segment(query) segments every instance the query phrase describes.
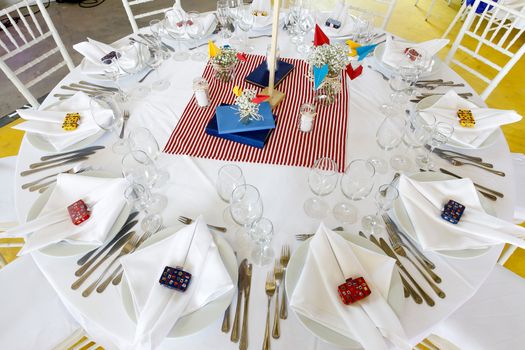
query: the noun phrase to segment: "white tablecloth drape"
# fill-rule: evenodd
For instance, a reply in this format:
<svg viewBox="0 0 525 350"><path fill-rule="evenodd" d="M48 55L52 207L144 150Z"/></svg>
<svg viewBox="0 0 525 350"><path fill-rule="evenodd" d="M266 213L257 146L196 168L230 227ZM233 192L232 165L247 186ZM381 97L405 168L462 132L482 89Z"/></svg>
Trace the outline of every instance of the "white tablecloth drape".
<svg viewBox="0 0 525 350"><path fill-rule="evenodd" d="M92 337L109 348L120 348L132 339L135 326L122 307L120 287L111 286L102 294L94 293L88 298L83 298L80 292L71 290L77 257L57 258L35 253L34 258L44 274L77 320ZM307 217L303 211L303 203L311 194L306 180L308 169L244 163L240 163L247 182L256 186L261 192L265 210L264 215L273 221L275 234L272 245L278 255L284 242L296 248L294 233L315 232L320 222ZM444 279L440 286L448 295L445 299L438 298L427 285L425 289L436 301L436 306L417 305L408 299L402 300L402 311L398 315L406 333L414 343L427 336L432 327L445 318L469 299L489 274L501 250L498 245L481 257L467 260L444 258L432 253L427 254L438 265L436 272ZM163 214L166 225L175 224L178 214L196 218L201 213L210 224L224 225L223 214L225 206L216 193L214 183L218 169L224 162L180 156L161 155L159 166L169 171L171 178L168 185L161 190L170 201ZM152 131L162 146L170 135L192 94L192 79L201 75L205 62L177 62L170 60L161 67L160 73L171 80L171 88L162 92L153 92L146 98L132 102L129 128L143 125ZM364 60L364 74L349 84L349 113L347 161L383 154L375 142L375 133L383 118L380 109L381 104L388 101L390 92L388 85L377 72L367 68L368 64L378 66L373 57ZM484 160L494 163L494 167L507 173L507 177L498 177L472 167L464 167L451 169L459 174L472 177L475 181L505 193L505 198L494 203L498 216L511 220L513 212L514 194L512 170L508 147L501 131L497 142L491 147L469 152L481 155ZM255 267L252 282L249 327L250 348L261 347L264 333L265 307L264 281L268 268ZM336 347L320 341L301 325L294 314L290 312L289 318L281 323L281 339L272 341L272 349L285 349L299 347L303 349L335 349ZM197 334L180 339L167 339L160 348L188 347L192 349L234 349L239 345L229 342L229 336L220 331L220 319ZM17 168L17 173L39 158L42 152L34 148L24 139ZM107 151L91 160L98 167L120 174L119 158ZM17 190L16 203L19 219L23 220L38 194ZM249 254L249 249L235 242L236 227L226 223L230 228L225 236L234 246L240 259ZM279 37L281 57L298 57L287 35ZM429 78L437 77L463 83L462 78L444 65ZM358 203L360 216L373 212L374 208L371 198ZM325 198L332 206L344 199L339 188ZM269 38L253 39L257 53L264 54ZM61 85L85 79L77 69L62 81ZM376 185L390 182L393 173L377 177ZM339 226L332 215L324 221L329 227ZM124 87L130 86L138 77L122 80ZM359 228L358 224L346 227L349 231L357 234ZM108 144L114 141L108 135L98 142ZM27 178L17 178L17 189L25 182ZM425 286L424 281L416 271L412 274ZM151 82L156 75L151 75L144 84ZM50 104L53 99L49 98L43 106ZM484 104L476 96L474 102ZM59 91L58 87L50 95ZM438 165L446 165L438 160Z"/></svg>

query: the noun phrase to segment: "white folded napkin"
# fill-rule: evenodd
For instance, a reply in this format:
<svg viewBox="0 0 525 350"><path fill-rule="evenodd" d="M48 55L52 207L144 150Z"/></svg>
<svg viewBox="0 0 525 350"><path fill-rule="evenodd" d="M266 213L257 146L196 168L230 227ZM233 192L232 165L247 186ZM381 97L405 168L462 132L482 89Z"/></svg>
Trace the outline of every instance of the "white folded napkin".
<svg viewBox="0 0 525 350"><path fill-rule="evenodd" d="M15 129L22 130L27 132L40 134L45 136L51 145L58 151L62 150L91 136L97 133L101 130L92 117L90 106L90 97L82 92L77 92L74 96L55 105L45 110L22 109L17 111L21 118L28 120L13 127ZM67 113L72 113L77 111L80 115L79 127L76 130L68 131L62 129L62 123Z"/></svg>
<svg viewBox="0 0 525 350"><path fill-rule="evenodd" d="M212 13L206 13L208 14L203 14L203 17L199 16L200 19L202 24L202 30L204 34L206 34L210 31L212 24L213 26L216 22L216 16ZM174 9L177 9L185 13L187 12L181 7L180 1L176 1L174 5L173 6ZM185 39L190 37L186 34L184 34Z"/></svg>
<svg viewBox="0 0 525 350"><path fill-rule="evenodd" d="M263 28L272 25L273 14L271 0L254 0L251 5L252 11L262 11L266 12L266 16L262 16L260 15L255 17L255 21L253 27L255 30Z"/></svg>
<svg viewBox="0 0 525 350"><path fill-rule="evenodd" d="M419 49L424 49L428 54L433 56L437 54L440 50L448 44L449 40L447 39L435 39L419 43L415 43L403 42L394 40L389 36L387 36L384 53L383 54L382 61L387 64L393 67L398 68L405 58L404 52L406 48L413 48L417 51Z"/></svg>
<svg viewBox="0 0 525 350"><path fill-rule="evenodd" d="M106 55L113 51L118 51L117 49L110 45L88 38L87 40L73 45L74 49L85 57L86 61L81 65L81 69L82 73L87 74L104 74L107 67L101 60Z"/></svg>
<svg viewBox="0 0 525 350"><path fill-rule="evenodd" d="M432 114L436 117L436 121L441 122L446 122L454 126L454 132L451 139L465 147L476 148L480 146L499 126L516 122L523 118L513 110L503 110L488 108L481 108L469 101L459 96L454 90L450 90L431 106L420 111L420 115L424 118L430 118ZM476 123L473 128L462 127L459 123L459 119L457 116L458 109L468 109L472 111Z"/></svg>
<svg viewBox="0 0 525 350"><path fill-rule="evenodd" d="M386 300L388 296L394 265L394 260L382 254L377 253L349 242L339 235L331 231L321 224L315 235L311 240L304 267L290 302L290 306L297 312L343 335L356 340L366 349L388 349L385 336L400 348L410 348L406 342L404 331L396 315ZM338 295L338 286L348 278L364 277L371 290L371 294L362 300L350 305L344 305ZM339 266L343 269L344 276L341 272Z"/></svg>
<svg viewBox="0 0 525 350"><path fill-rule="evenodd" d="M457 179L442 181L420 182L401 175L399 182L399 190L400 198L411 220L419 242L424 250L448 250L481 249L493 245L508 243L525 249L525 228L521 227L487 214L483 209L474 185L470 179ZM450 199L460 203L466 207L464 212L458 224L453 224L441 218L441 213L444 206Z"/></svg>
<svg viewBox="0 0 525 350"><path fill-rule="evenodd" d="M77 174L59 174L56 185L39 217L33 220L4 232L6 237L18 237L25 236L26 241L18 256L64 240L72 244L80 244L101 245L106 239L109 232L126 204L124 193L126 182L123 178L105 178L93 177ZM81 199L88 204L91 215L89 219L79 225L74 225L69 217L66 207Z"/></svg>
<svg viewBox="0 0 525 350"><path fill-rule="evenodd" d="M185 227L178 232L165 239L138 251L126 257L121 260L125 275L132 294L134 306L137 313L137 326L134 343L131 349L153 349L159 346L178 319L202 307L233 289L233 282L225 267L213 238L204 221L199 217L194 224ZM158 282L165 266L175 267L182 266L184 270L193 274L186 292L180 292L163 286ZM194 233L186 263L182 265Z"/></svg>
<svg viewBox="0 0 525 350"><path fill-rule="evenodd" d="M355 19L349 15L348 11L349 5L343 2L338 2L334 10L323 18L323 22L319 24L323 31L327 36L335 38L340 37L348 36L353 34L355 25ZM332 18L341 22L341 28L336 29L331 26L330 27L326 26L326 21L328 18Z"/></svg>

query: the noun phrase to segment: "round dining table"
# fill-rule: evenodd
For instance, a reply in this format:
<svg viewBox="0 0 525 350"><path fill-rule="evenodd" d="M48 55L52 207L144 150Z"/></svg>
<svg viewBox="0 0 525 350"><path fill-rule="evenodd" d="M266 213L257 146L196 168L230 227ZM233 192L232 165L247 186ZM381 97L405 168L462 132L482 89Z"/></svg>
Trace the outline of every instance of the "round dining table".
<svg viewBox="0 0 525 350"><path fill-rule="evenodd" d="M429 251L424 254L436 264L435 272L443 278L440 287L447 295L442 299L435 294L409 263L405 264L415 278L435 301L435 306L414 303L411 298L403 298L398 317L410 342L416 344L429 335L434 327L466 302L478 290L497 262L504 245L495 245L484 254L471 258L452 258ZM86 298L71 288L79 256L61 257L47 255L39 251L32 253L34 260L72 315L92 338L109 349L124 349L133 340L135 325L124 308L121 286L110 285L103 293L94 293ZM168 183L160 190L168 199L167 207L162 213L165 226L181 225L176 220L180 214L194 219L201 214L207 223L227 227L229 231L223 235L236 251L239 260L250 255L250 247L239 243L236 233L238 228L223 219L227 204L218 197L215 185L218 169L227 162L215 160L163 153L156 162L159 167L168 171L170 176ZM295 240L295 233L315 233L321 221L306 216L302 204L312 195L307 182L308 168L239 162L247 183L259 188L264 206L263 216L270 219L275 227L271 246L278 257L284 244L290 245L292 253L301 242ZM127 128L144 127L151 131L161 147L165 145L193 94L192 80L202 75L207 62L188 60L179 62L168 58L159 69L159 74L170 81L170 87L163 91L151 91L147 96L129 99L130 118ZM375 69L384 70L371 55L360 62L364 67L362 75L352 81L348 78L348 120L346 142L345 165L355 159L367 159L373 156L384 156L376 141L376 131L384 117L381 106L389 101L391 90L388 84ZM508 220L512 219L514 204L514 180L509 148L502 132L498 130L497 140L491 146L461 152L482 157L507 174L503 178L474 167L452 167L454 172L504 193L505 197L491 203L498 217ZM253 268L248 325L248 349L262 348L266 313L265 277L272 265ZM20 223L24 222L33 204L40 194L21 189L22 184L55 172L55 169L24 177L17 175L47 153L34 147L25 136L21 146L17 166L16 191L16 209ZM221 332L222 315L207 327L194 334L179 338L166 338L159 349L234 349L240 345L230 341L229 334ZM270 341L273 349L336 349L340 347L321 340L304 327L291 309L288 318L281 321L281 337ZM121 157L108 147L90 158L89 165L94 169L121 176ZM462 91L473 93L472 101L481 106L486 105L460 76L443 63L440 67L429 75L428 79L440 78L466 84ZM61 81L49 95L40 108L45 108L57 102L54 93L64 93L60 86L88 79L78 66ZM281 57L305 58L297 53L287 32L280 32L279 43ZM249 40L256 54L264 55L271 38L267 36ZM376 211L372 196L357 203L360 218ZM128 91L139 85L143 73L121 79L120 84ZM345 199L338 186L335 191L324 198L332 207ZM374 191L379 185L391 182L394 172L391 168L388 173L376 175ZM115 135L107 133L94 143L109 146L117 139ZM331 213L323 220L327 227L341 226ZM345 231L357 235L360 226L359 222L345 226ZM451 169L451 165L436 157L436 165ZM152 74L140 85L148 85L157 78ZM411 172L419 172L418 167L413 162ZM446 88L442 87L433 92L444 92Z"/></svg>

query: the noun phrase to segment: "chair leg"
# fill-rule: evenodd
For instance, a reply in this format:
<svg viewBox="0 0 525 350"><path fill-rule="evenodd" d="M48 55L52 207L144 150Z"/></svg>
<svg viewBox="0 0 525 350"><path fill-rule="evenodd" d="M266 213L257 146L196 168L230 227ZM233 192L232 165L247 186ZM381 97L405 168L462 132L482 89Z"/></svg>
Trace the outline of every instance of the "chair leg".
<svg viewBox="0 0 525 350"><path fill-rule="evenodd" d="M430 17L432 12L435 5L436 0L432 0L431 4L427 12L425 19L425 21L429 21L428 20Z"/></svg>
<svg viewBox="0 0 525 350"><path fill-rule="evenodd" d="M446 38L449 34L452 29L461 17L461 18L467 13L465 4L464 2L457 14L444 33L441 38Z"/></svg>

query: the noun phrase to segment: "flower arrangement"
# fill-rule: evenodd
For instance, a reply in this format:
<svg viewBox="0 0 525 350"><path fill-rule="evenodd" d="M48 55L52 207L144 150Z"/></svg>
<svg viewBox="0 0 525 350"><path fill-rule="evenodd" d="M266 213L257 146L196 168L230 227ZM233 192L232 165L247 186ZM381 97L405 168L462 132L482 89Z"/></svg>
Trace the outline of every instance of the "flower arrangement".
<svg viewBox="0 0 525 350"><path fill-rule="evenodd" d="M239 118L241 122L246 124L253 120L263 120L263 116L259 114L259 104L257 101L257 94L255 90L247 89L239 93L235 99L235 103L238 107L239 114Z"/></svg>
<svg viewBox="0 0 525 350"><path fill-rule="evenodd" d="M239 53L234 49L228 46L223 47L219 49L210 40L209 44L210 58L210 62L215 72L215 77L219 80L223 82L229 82L232 78L235 67L239 59Z"/></svg>
<svg viewBox="0 0 525 350"><path fill-rule="evenodd" d="M229 66L237 63L238 59L237 52L238 54L237 50L227 46L225 46L220 49L220 50L215 56L211 57L211 63L216 65L225 66Z"/></svg>
<svg viewBox="0 0 525 350"><path fill-rule="evenodd" d="M320 67L326 64L328 65L328 75L334 75L338 74L345 69L348 63L348 49L346 46L339 44L325 44L318 46L314 46L308 58L308 61L311 66Z"/></svg>

